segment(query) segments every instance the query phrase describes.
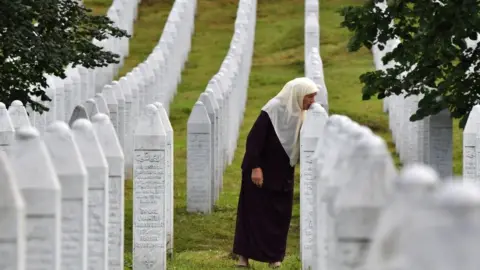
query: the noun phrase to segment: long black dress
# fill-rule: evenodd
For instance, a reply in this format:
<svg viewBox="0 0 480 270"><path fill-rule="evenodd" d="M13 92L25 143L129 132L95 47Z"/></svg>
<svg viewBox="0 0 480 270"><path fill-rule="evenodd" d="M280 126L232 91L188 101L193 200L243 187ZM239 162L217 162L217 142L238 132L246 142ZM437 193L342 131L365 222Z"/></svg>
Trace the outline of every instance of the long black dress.
<svg viewBox="0 0 480 270"><path fill-rule="evenodd" d="M294 168L290 164L289 158L281 144L267 112L261 111L247 138L245 154L242 165L242 181L237 212L237 218L233 249L233 253L261 262L272 262L283 261L285 255L287 238L292 214L294 178ZM262 168L264 180L262 187L257 187L251 180L252 168Z"/></svg>

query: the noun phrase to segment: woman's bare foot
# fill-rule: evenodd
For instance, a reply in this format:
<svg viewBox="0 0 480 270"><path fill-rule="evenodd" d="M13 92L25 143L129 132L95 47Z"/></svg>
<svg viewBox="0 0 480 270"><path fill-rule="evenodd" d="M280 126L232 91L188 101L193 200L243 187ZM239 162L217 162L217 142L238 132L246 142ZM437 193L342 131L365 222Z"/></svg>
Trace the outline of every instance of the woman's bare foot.
<svg viewBox="0 0 480 270"><path fill-rule="evenodd" d="M281 266L281 262L272 262L274 263L270 263L269 266L269 267L274 268L279 268Z"/></svg>
<svg viewBox="0 0 480 270"><path fill-rule="evenodd" d="M239 258L239 259L236 265L238 267L249 267L249 265L248 258L245 257L240 255Z"/></svg>

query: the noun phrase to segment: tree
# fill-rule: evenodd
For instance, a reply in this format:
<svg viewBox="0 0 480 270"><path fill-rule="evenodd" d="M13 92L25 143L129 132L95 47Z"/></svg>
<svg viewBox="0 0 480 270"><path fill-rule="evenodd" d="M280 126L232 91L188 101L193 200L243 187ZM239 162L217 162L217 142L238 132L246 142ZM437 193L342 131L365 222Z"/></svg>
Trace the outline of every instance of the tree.
<svg viewBox="0 0 480 270"><path fill-rule="evenodd" d="M0 0L0 100L8 106L14 100L19 100L26 104L30 104L33 110L41 112L48 109L42 104L32 99L31 95L38 97L42 101L50 101L44 90L48 86L44 74L49 74L65 78L65 67L70 64L74 67L78 65L90 68L106 66L113 63L118 63L118 55L104 50L92 43L92 39L103 40L110 37L128 37L126 31L116 28L107 16L94 16L90 9L78 4L76 0Z"/></svg>
<svg viewBox="0 0 480 270"><path fill-rule="evenodd" d="M365 73L360 76L360 80L364 85L362 90L364 101L374 96L381 99L387 96L403 93L410 95L423 94L418 110L411 116L410 121L420 120L427 116L436 114L444 109L449 109L453 118L461 118L460 127L464 127L470 111L480 100L480 79L479 74L480 46L468 46L467 40L473 41L477 40L477 33L480 29L480 23L479 2L475 0L435 0L429 1L407 0L388 0L384 12L379 8L378 4L384 2L379 0L367 0L362 6L347 6L339 12L344 18L341 25L353 33L348 46L349 51L356 51L363 47L370 49L377 43L382 51L387 39L399 38L400 43L394 50L383 57L384 65L392 60L398 64L384 71L379 70Z"/></svg>

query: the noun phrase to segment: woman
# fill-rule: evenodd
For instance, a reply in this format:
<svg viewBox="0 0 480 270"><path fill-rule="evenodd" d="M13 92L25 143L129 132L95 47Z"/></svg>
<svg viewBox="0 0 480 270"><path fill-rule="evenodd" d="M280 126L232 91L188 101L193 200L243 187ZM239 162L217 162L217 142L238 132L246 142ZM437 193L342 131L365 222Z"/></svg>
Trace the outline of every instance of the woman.
<svg viewBox="0 0 480 270"><path fill-rule="evenodd" d="M269 263L271 267L279 267L285 255L287 237L292 213L294 178L294 168L299 158L299 133L305 112L315 100L315 96L318 90L315 83L307 78L297 78L288 82L276 97L270 100L262 109L247 138L245 154L242 165L242 182L238 205L236 229L234 241L233 252L239 256L238 267L249 267L249 259Z"/></svg>

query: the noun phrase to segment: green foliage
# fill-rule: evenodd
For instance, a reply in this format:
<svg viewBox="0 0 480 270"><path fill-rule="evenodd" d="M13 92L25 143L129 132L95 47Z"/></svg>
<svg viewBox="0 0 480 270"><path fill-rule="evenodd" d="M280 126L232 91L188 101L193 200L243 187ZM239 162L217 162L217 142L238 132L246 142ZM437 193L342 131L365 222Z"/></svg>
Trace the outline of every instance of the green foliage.
<svg viewBox="0 0 480 270"><path fill-rule="evenodd" d="M383 57L383 64L393 60L398 64L384 71L370 71L361 75L360 79L363 84L363 99L370 99L375 94L380 100L387 96L402 94L411 95L424 94L423 98L419 103L419 109L409 118L413 121L435 114L444 109L448 108L453 118L461 118L460 126L463 127L471 109L478 101L480 90L479 66L473 65L480 60L480 47L474 48L467 47L466 38L476 40L480 23L479 2L472 0L447 0L427 1L405 0L387 0L387 9L383 12L374 4L384 2L379 0L367 0L362 6L346 6L340 12L344 19L341 25L354 33L348 45L349 51L356 51L363 47L370 49L377 41L381 48L387 40L397 38L402 42L398 47ZM393 21L394 27L388 26ZM407 74L402 79L400 74ZM471 67L473 72L467 72Z"/></svg>
<svg viewBox="0 0 480 270"><path fill-rule="evenodd" d="M87 68L101 67L113 63L118 63L118 55L106 51L90 42L94 39L101 41L111 36L116 37L124 37L128 36L126 32L115 27L109 17L92 15L90 10L80 5L74 0L6 0L0 2L0 73L0 100L8 106L13 100L19 100L26 104L30 104L33 110L41 112L48 109L43 105L31 99L33 95L39 97L41 101L50 101L44 90L48 86L44 74L51 74L65 79L65 67L71 64L72 66L81 65Z"/></svg>

